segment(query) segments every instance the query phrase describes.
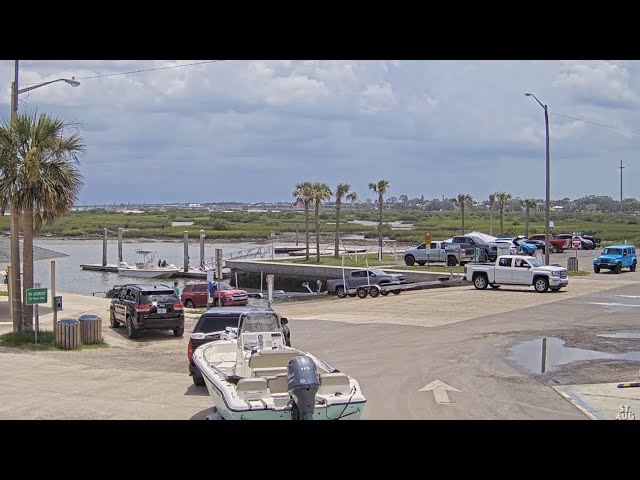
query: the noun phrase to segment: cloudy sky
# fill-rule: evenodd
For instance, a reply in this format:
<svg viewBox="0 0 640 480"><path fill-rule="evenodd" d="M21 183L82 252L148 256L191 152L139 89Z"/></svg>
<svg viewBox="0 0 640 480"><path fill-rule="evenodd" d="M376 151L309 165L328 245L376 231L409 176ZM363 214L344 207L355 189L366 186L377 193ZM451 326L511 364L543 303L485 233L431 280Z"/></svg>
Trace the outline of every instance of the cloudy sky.
<svg viewBox="0 0 640 480"><path fill-rule="evenodd" d="M24 61L20 62L20 86L72 76L82 80L77 89L60 82L20 95L20 110L43 110L80 123L88 148L81 167L86 180L78 204L144 202L289 201L295 184L303 180L322 181L333 187L339 182L349 182L362 199L373 196L367 184L384 178L390 181L389 196L438 198L467 192L480 201L495 191L508 191L515 196L545 198L545 148L544 111L526 92L530 91L550 107L551 198L576 197L593 194L619 197L619 161L624 161L624 197L639 197L640 165L637 154L640 136L640 61L228 61L122 75L96 76L191 63L202 60L158 61ZM0 103L2 121L8 119L13 60L0 60L0 81L5 87Z"/></svg>

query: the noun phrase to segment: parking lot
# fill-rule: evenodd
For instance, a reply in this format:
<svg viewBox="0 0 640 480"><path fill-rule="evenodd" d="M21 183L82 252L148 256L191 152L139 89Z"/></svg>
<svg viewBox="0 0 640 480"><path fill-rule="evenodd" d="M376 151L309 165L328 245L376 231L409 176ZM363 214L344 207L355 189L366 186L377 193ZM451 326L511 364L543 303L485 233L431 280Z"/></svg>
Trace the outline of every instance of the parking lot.
<svg viewBox="0 0 640 480"><path fill-rule="evenodd" d="M509 350L520 342L535 341L543 337L558 338L577 348L613 352L640 350L640 341L599 338L601 333L638 328L635 303L640 307L640 273L625 272L620 275L607 273L570 278L569 287L559 292L536 293L532 288L520 287L478 291L470 285L449 288L415 291L373 299L323 297L313 300L278 305L278 312L290 318L293 346L311 352L358 379L368 399L364 419L585 419L589 418L553 388L561 385L638 380L638 362L603 359L565 364L544 373L529 372L510 357ZM0 348L0 418L201 419L212 404L204 388L194 387L187 373L186 353L188 336L177 338L170 332L147 332L135 340L127 339L123 329L111 329L105 320L103 330L109 348L68 352L52 351L35 354ZM66 313L97 313L107 320L108 299L65 295ZM188 317L185 332L192 330L196 317ZM588 252L579 251L580 268L587 270L581 260ZM556 255L566 265L567 252ZM0 332L10 331L10 325L2 324ZM440 404L444 392L448 401ZM46 315L41 323L47 327Z"/></svg>

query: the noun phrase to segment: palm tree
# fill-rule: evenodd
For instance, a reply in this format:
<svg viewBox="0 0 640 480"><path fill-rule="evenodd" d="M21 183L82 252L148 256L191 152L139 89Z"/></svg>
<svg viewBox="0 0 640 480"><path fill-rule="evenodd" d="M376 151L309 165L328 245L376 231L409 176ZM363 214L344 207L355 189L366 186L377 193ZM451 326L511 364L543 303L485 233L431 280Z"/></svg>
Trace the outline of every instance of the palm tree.
<svg viewBox="0 0 640 480"><path fill-rule="evenodd" d="M493 222L492 224L493 218L493 213L496 201L496 193L491 193L489 196L489 203L490 211L489 209L490 221L490 235L493 235Z"/></svg>
<svg viewBox="0 0 640 480"><path fill-rule="evenodd" d="M499 205L500 213L500 233L501 237L504 236L504 226L503 222L504 214L504 210L512 196L511 194L505 192L501 192L496 194L496 198Z"/></svg>
<svg viewBox="0 0 640 480"><path fill-rule="evenodd" d="M309 260L309 207L312 200L313 184L309 181L304 181L296 185L292 195L294 196L296 205L303 205L305 213L305 222L306 260Z"/></svg>
<svg viewBox="0 0 640 480"><path fill-rule="evenodd" d="M320 237L319 214L320 204L331 197L332 193L329 186L326 184L317 182L313 184L312 191L312 198L315 208L315 218L316 240L316 261L320 263Z"/></svg>
<svg viewBox="0 0 640 480"><path fill-rule="evenodd" d="M351 188L350 184L346 183L340 183L337 187L335 193L336 224L335 245L334 253L334 257L338 258L339 254L340 232L340 215L342 200L343 197L352 202L357 201L357 193L353 192L350 192Z"/></svg>
<svg viewBox="0 0 640 480"><path fill-rule="evenodd" d="M389 186L389 180L381 180L376 183L369 183L368 188L374 192L378 194L379 223L378 228L379 246L378 259L381 260L382 258L382 226L383 224L382 217L384 201L384 194L386 193Z"/></svg>
<svg viewBox="0 0 640 480"><path fill-rule="evenodd" d="M530 209L537 207L537 201L533 199L526 199L520 201L521 205L525 208L525 237L529 239L529 231L530 213Z"/></svg>
<svg viewBox="0 0 640 480"><path fill-rule="evenodd" d="M15 169L4 170L0 185L0 198L5 199L22 212L23 230L23 290L33 288L33 234L39 230L43 223L50 223L63 216L74 206L83 183L83 178L78 168L79 157L86 149L83 138L76 130L74 124L48 114L38 114L34 112L19 115L8 125L0 126L0 143L4 144L3 151L12 150L16 162ZM23 305L22 330L30 330L33 316L32 306Z"/></svg>
<svg viewBox="0 0 640 480"><path fill-rule="evenodd" d="M465 232L465 225L464 221L465 215L465 211L466 207L471 206L473 202L473 197L468 194L459 194L457 197L453 199L455 204L458 205L461 210L462 224L462 236Z"/></svg>

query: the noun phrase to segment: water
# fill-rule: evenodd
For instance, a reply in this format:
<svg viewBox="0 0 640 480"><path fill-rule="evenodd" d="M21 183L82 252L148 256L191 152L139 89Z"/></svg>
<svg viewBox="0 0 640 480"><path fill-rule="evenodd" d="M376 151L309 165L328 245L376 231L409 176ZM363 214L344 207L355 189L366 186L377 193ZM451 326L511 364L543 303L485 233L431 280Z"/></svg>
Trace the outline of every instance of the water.
<svg viewBox="0 0 640 480"><path fill-rule="evenodd" d="M70 256L56 259L56 289L61 292L84 294L91 294L95 292L101 296L115 284L122 283L140 281L135 279L122 277L115 273L82 271L79 264L102 264L102 240L58 240L38 239L33 243L37 246L68 254ZM135 262L136 256L135 251L141 249L154 251L156 260L163 259L179 267L183 266L183 242L139 242L123 241L123 260L131 264ZM237 243L205 243L205 258L208 262L213 258L216 248L222 248L224 254L261 246L257 243L241 242ZM40 282L42 287L50 287L50 261L35 262L34 268L35 282ZM108 241L107 254L107 264L116 265L118 261L117 239ZM192 267L197 266L199 261L199 243L197 240L189 244L190 263ZM177 279L181 288L189 281L194 279ZM163 279L158 282L172 285L174 279Z"/></svg>
<svg viewBox="0 0 640 480"><path fill-rule="evenodd" d="M546 345L546 355L545 372L553 371L564 365L575 362L593 360L621 360L640 361L640 351L636 351L616 354L576 348L566 347L564 341L558 338L548 337ZM511 348L508 359L514 362L525 369L533 373L544 373L542 370L542 339L537 339L523 342Z"/></svg>
<svg viewBox="0 0 640 480"><path fill-rule="evenodd" d="M640 339L640 332L637 332L629 331L627 332L618 332L607 334L603 334L597 335L600 337L612 338L629 339Z"/></svg>

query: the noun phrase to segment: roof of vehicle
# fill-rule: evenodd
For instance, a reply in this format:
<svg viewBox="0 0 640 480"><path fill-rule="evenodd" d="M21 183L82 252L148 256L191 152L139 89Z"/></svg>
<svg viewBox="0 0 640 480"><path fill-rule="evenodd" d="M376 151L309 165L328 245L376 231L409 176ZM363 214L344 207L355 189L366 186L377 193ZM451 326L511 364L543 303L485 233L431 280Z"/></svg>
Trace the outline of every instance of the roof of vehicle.
<svg viewBox="0 0 640 480"><path fill-rule="evenodd" d="M247 312L264 311L273 312L274 310L269 307L253 305L249 305L245 306L236 306L214 307L210 308L201 315L209 315L213 314L218 315L239 315Z"/></svg>
<svg viewBox="0 0 640 480"><path fill-rule="evenodd" d="M635 245L611 245L604 247L605 249L610 248L621 248L621 249L625 248L634 247L635 249Z"/></svg>

